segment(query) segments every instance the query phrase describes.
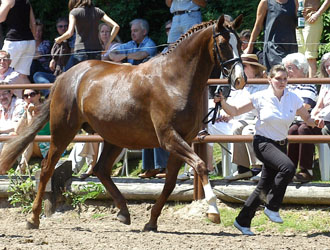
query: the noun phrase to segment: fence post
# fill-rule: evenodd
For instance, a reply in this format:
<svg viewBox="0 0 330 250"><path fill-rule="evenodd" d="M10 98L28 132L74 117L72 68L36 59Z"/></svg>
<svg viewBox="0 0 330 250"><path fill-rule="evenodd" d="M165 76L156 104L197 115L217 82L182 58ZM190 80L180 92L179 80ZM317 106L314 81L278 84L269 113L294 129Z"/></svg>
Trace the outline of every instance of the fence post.
<svg viewBox="0 0 330 250"><path fill-rule="evenodd" d="M205 197L201 179L197 174L195 170L194 175L194 200L199 200L204 198ZM193 144L193 149L198 156L205 162L207 168L208 165L207 152L207 144L205 143L195 143L197 144ZM208 87L206 87L203 94L203 102L202 100L203 106L203 115L208 113ZM203 129L208 125L203 124L202 130Z"/></svg>

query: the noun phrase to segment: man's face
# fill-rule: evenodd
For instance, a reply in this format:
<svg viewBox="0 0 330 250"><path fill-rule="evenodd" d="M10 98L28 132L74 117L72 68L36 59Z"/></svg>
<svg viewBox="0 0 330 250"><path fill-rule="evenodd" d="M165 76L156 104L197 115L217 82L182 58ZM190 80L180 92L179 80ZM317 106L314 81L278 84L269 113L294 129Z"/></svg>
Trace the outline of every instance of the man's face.
<svg viewBox="0 0 330 250"><path fill-rule="evenodd" d="M56 28L57 26L57 30L59 34L60 35L61 35L67 31L68 27L68 23L64 21L61 21L57 23Z"/></svg>
<svg viewBox="0 0 330 250"><path fill-rule="evenodd" d="M142 28L140 24L138 23L134 24L132 24L131 29L131 36L132 40L139 44L141 43L146 35L146 31L143 29Z"/></svg>
<svg viewBox="0 0 330 250"><path fill-rule="evenodd" d="M7 71L10 65L11 61L7 56L5 53L0 53L0 73L3 74Z"/></svg>
<svg viewBox="0 0 330 250"><path fill-rule="evenodd" d="M13 95L10 90L0 90L0 103L3 107L8 108L10 106L12 98L12 94Z"/></svg>

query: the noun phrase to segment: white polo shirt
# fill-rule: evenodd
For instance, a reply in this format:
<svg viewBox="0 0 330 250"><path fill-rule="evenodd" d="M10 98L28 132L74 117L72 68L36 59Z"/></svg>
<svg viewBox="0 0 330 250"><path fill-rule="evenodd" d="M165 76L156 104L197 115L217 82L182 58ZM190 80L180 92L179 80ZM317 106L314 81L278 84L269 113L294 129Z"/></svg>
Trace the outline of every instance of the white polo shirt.
<svg viewBox="0 0 330 250"><path fill-rule="evenodd" d="M250 96L250 99L258 114L258 119L256 123L256 135L260 135L269 138L273 140L283 140L287 137L288 131L290 126L294 120L296 112L303 104L303 100L295 94L285 89L282 97L280 101L274 94L271 85L266 90L255 93Z"/></svg>

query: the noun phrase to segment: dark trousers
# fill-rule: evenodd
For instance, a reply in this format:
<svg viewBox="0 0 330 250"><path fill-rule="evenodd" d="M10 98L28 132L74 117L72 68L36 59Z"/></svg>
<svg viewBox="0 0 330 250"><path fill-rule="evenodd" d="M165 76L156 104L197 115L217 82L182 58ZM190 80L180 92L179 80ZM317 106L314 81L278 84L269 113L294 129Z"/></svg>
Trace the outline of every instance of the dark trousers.
<svg viewBox="0 0 330 250"><path fill-rule="evenodd" d="M291 181L295 173L296 169L293 163L287 155L286 152L287 144L281 145L267 138L256 135L254 137L253 144L256 155L263 163L261 178L256 188L246 201L243 208L236 219L239 224L244 227L250 227L252 219L253 218L258 207L261 203L262 198L266 197L267 208L273 211L278 211L284 198L287 186Z"/></svg>

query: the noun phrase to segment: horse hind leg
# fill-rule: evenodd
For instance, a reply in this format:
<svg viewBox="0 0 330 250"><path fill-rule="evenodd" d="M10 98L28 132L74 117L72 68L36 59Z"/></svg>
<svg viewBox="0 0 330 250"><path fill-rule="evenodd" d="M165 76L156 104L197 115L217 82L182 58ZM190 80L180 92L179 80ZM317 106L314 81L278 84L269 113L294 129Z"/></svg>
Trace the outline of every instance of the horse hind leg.
<svg viewBox="0 0 330 250"><path fill-rule="evenodd" d="M32 206L32 213L31 217L27 221L27 229L38 229L39 227L40 221L39 217L42 209L42 201L47 183L50 179L54 171L55 166L64 151L68 145L72 140L78 131L80 129L67 129L65 130L61 129L57 131L62 131L62 134L55 136L58 133L53 133L52 139L50 145L50 150L49 148L46 164L42 167L40 176L40 180L37 193ZM64 136L63 131L68 131Z"/></svg>
<svg viewBox="0 0 330 250"><path fill-rule="evenodd" d="M179 169L183 162L183 161L172 154L170 154L167 165L167 170L165 184L163 189L162 192L154 205L151 210L151 214L149 222L144 226L144 231L157 231L157 220L161 213L161 211L168 198L174 189L176 184L176 179Z"/></svg>
<svg viewBox="0 0 330 250"><path fill-rule="evenodd" d="M126 200L123 196L120 191L114 183L111 178L112 166L116 159L122 151L120 147L104 142L104 147L99 160L98 161L93 170L94 174L98 177L113 199L117 208L120 210L117 215L117 219L121 222L128 225L131 223L130 215L128 209Z"/></svg>

